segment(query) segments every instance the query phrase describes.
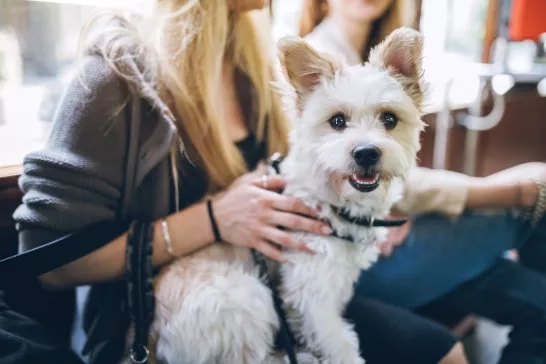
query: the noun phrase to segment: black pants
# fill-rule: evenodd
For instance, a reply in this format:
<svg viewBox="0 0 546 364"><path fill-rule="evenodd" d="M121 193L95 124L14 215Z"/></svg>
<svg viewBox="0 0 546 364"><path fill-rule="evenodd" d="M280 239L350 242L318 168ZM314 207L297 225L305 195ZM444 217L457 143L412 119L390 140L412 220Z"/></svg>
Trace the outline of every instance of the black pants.
<svg viewBox="0 0 546 364"><path fill-rule="evenodd" d="M17 291L11 290L7 293L0 290L0 364L48 364L52 363L75 364L83 364L76 354L70 350L70 331L74 309L74 290L68 290L63 292L49 293L42 290L37 281L20 282L23 288Z"/></svg>
<svg viewBox="0 0 546 364"><path fill-rule="evenodd" d="M448 329L430 320L417 315L409 311L366 298L357 296L349 304L346 311L346 316L348 320L353 322L359 339L362 356L366 359L366 364L437 364L453 347L458 342Z"/></svg>
<svg viewBox="0 0 546 364"><path fill-rule="evenodd" d="M453 291L426 306L419 309L419 313L444 312L454 310L459 312L475 314L492 320L500 324L512 326L508 345L504 348L500 364L546 364L546 229L542 228L535 232L533 236L526 242L520 250L520 264L502 259L492 268L475 279L460 286Z"/></svg>

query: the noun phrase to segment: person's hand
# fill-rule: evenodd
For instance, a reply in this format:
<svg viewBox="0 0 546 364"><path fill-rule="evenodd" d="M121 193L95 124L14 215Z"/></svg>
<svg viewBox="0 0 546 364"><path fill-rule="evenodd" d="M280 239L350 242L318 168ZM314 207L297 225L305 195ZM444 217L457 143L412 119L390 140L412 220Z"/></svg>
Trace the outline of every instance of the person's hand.
<svg viewBox="0 0 546 364"><path fill-rule="evenodd" d="M407 237L410 231L411 227L411 220L407 219L409 220L401 226L388 228L387 240L376 243L382 255L386 257L390 256L395 248L403 243ZM401 218L398 216L394 217L392 214L389 218Z"/></svg>
<svg viewBox="0 0 546 364"><path fill-rule="evenodd" d="M282 231L280 227L290 230L304 231L319 235L329 235L332 231L328 224L317 219L317 212L297 199L274 192L284 188L285 182L282 177L277 175L265 177L260 171L250 173L239 178L223 193L213 200L213 211L221 237L223 241L234 245L254 248L270 258L283 261L285 260L280 249L274 245L314 253L305 244L294 237L287 231Z"/></svg>

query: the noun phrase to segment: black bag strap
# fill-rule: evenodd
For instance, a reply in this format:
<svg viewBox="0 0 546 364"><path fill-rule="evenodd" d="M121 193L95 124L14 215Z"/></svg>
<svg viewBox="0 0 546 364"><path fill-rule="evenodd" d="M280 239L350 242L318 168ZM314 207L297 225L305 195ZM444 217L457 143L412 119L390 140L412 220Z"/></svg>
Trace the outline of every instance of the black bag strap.
<svg viewBox="0 0 546 364"><path fill-rule="evenodd" d="M127 148L127 159L121 201L117 221L103 221L90 225L79 230L61 237L48 243L22 253L11 256L0 261L0 289L6 288L12 285L20 284L21 279L36 277L80 258L104 246L127 230L127 224L123 222L127 217L131 200L135 185L138 155L138 143L139 139L141 102L137 96L133 96L128 124L128 132L129 138Z"/></svg>
<svg viewBox="0 0 546 364"><path fill-rule="evenodd" d="M0 289L6 288L12 285L20 284L21 279L35 277L55 269L80 258L100 248L123 233L126 229L112 222L103 221L86 227L36 248L27 251L4 259L0 263Z"/></svg>
<svg viewBox="0 0 546 364"><path fill-rule="evenodd" d="M153 249L153 244L151 244L153 237L153 223L136 221L131 224L128 235L128 242L126 254L128 306L130 314L134 327L134 335L132 344L130 350L130 358L133 363L138 364L144 364L148 363L150 353L148 347L149 328L153 321L155 309L155 299L153 289L152 259Z"/></svg>

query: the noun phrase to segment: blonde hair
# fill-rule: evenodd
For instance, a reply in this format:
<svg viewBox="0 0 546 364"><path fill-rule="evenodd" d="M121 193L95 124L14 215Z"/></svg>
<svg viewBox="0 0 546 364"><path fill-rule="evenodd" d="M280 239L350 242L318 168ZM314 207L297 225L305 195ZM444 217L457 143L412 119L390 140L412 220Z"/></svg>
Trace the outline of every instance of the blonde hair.
<svg viewBox="0 0 546 364"><path fill-rule="evenodd" d="M100 41L90 35L91 25L86 26L87 42L100 44L99 52L119 75L146 95L160 99L156 103L166 105L169 110L162 110L171 116L184 146L184 152L192 162L201 166L207 173L210 192L225 188L247 170L243 157L228 135L223 118L222 102L218 91L222 86L221 72L224 59L228 57L235 67L249 79L253 89L253 110L256 115L248 126L251 131L255 131L258 142L266 141L268 155L275 152L286 153L288 148L288 123L282 111L279 97L270 86L274 82L272 44L267 11L258 11L239 13L232 11L225 0L158 0L152 16L147 19L139 18L115 17L117 22L108 22L109 26L100 26ZM128 70L124 57L133 57L138 60L139 70ZM98 25L97 17L90 24Z"/></svg>
<svg viewBox="0 0 546 364"><path fill-rule="evenodd" d="M369 51L387 37L394 30L402 26L410 26L412 21L413 9L412 4L407 0L392 0L392 2L384 14L373 22L368 43L366 44L366 48L362 57L364 61L368 59ZM300 21L300 36L303 37L312 32L325 18L328 14L328 0L303 0L303 4Z"/></svg>

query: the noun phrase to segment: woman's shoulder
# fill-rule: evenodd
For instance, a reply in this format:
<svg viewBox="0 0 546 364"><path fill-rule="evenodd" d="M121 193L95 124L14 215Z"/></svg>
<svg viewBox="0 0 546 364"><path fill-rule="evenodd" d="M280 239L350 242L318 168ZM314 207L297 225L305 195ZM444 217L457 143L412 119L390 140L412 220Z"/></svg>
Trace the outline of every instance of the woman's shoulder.
<svg viewBox="0 0 546 364"><path fill-rule="evenodd" d="M335 45L335 40L332 33L328 30L329 26L326 20L316 26L311 32L303 38L308 42L314 47L320 49L324 49L328 50L329 48L333 48Z"/></svg>
<svg viewBox="0 0 546 364"><path fill-rule="evenodd" d="M360 58L348 44L344 36L335 24L334 25L330 19L325 19L318 25L307 35L304 38L308 43L316 49L334 56L350 64L356 64L360 63Z"/></svg>

